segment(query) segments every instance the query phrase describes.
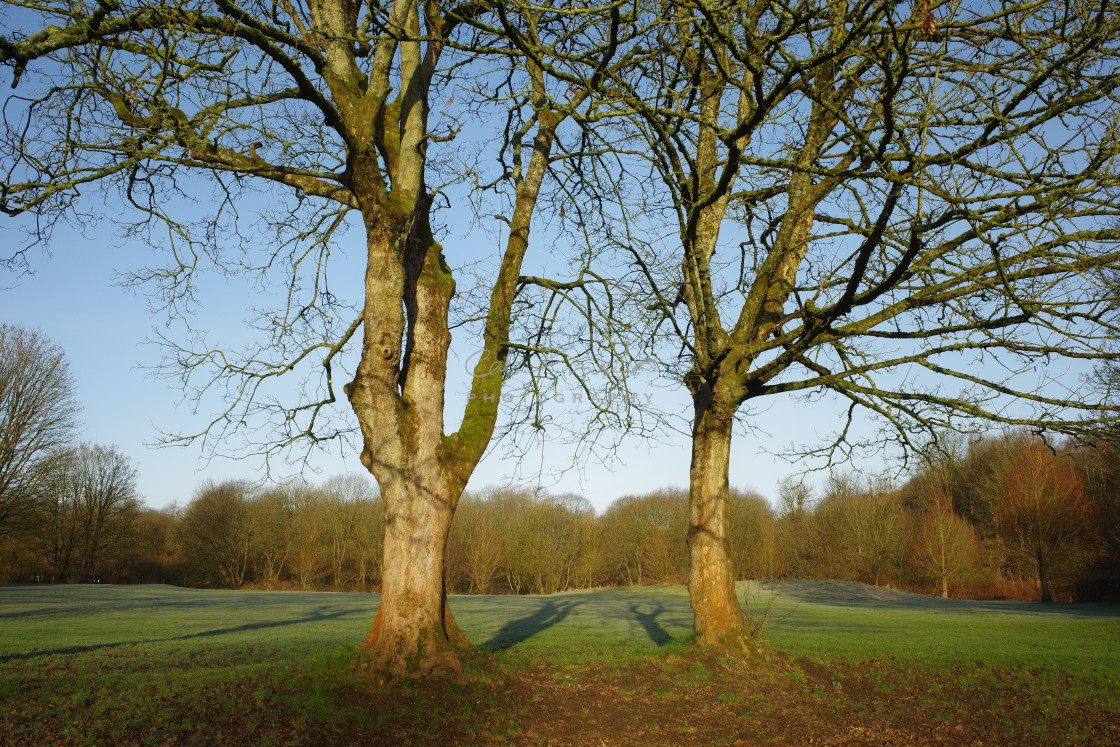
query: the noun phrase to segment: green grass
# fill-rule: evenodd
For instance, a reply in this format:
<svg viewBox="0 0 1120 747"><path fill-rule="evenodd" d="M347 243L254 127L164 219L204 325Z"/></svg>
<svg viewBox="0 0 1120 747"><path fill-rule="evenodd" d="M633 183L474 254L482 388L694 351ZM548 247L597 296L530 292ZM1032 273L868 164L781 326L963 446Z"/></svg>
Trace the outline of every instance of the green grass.
<svg viewBox="0 0 1120 747"><path fill-rule="evenodd" d="M349 729L377 730L389 716L352 695L362 686L349 671L350 656L372 623L378 597L370 594L192 590L166 586L46 586L0 588L0 743L237 743L268 741L286 744L342 741ZM1007 724L1028 714L1053 719L1076 703L1114 707L1120 698L1120 606L966 602L911 596L885 601L819 598L796 585L776 597L765 639L790 658L816 661L830 670L855 672L887 701L902 693L937 710L940 689L1009 688ZM452 606L463 630L474 643L498 653L498 663L514 669L541 665L559 684L577 686L582 668L592 662L609 677L623 677L629 663L657 654L673 657L686 650L692 619L686 592L680 587L643 587L527 597L453 597ZM437 719L419 699L402 715L422 731L399 738L424 743L423 730L445 718L486 725L516 742L523 727L510 715L512 706L491 707L469 684L452 684ZM692 688L721 686L711 671L693 662L651 692L664 703ZM836 674L810 684L800 672L790 671L782 681L859 711ZM741 712L755 695L728 692L717 699ZM767 594L743 589L751 608L765 606ZM403 704L411 694L407 684L398 693ZM963 714L945 710L947 723ZM630 694L642 683L630 683L623 691Z"/></svg>
<svg viewBox="0 0 1120 747"><path fill-rule="evenodd" d="M1045 666L1088 677L1120 674L1120 606L968 601L923 597L894 601L850 601L777 596L774 616L780 618L767 628L765 637L781 650L803 656L866 659L902 658L924 663L1038 667Z"/></svg>

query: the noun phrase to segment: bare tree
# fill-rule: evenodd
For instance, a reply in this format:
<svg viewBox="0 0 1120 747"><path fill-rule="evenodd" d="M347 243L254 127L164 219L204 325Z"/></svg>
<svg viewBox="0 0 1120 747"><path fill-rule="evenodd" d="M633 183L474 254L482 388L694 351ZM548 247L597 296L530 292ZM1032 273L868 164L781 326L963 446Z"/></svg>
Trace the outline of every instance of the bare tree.
<svg viewBox="0 0 1120 747"><path fill-rule="evenodd" d="M1104 442L1091 446L1083 446L1074 452L1077 465L1085 479L1087 492L1094 509L1093 513L1096 520L1095 536L1099 538L1102 560L1120 566L1120 442L1113 436Z"/></svg>
<svg viewBox="0 0 1120 747"><path fill-rule="evenodd" d="M997 526L1012 552L1029 559L1036 568L1042 602L1052 602L1049 584L1055 564L1082 551L1091 529L1091 507L1087 499L1084 483L1069 456L1056 454L1037 438L1022 445L1018 451L998 509Z"/></svg>
<svg viewBox="0 0 1120 747"><path fill-rule="evenodd" d="M173 506L161 509L141 508L135 523L135 540L128 549L127 575L130 579L143 583L159 583L182 584L184 562L177 535L178 512Z"/></svg>
<svg viewBox="0 0 1120 747"><path fill-rule="evenodd" d="M773 554L776 550L771 539L768 543L767 526L773 519L772 509L766 499L757 493L732 490L730 494L729 517L729 536L732 540L730 549L736 580L766 578L774 564Z"/></svg>
<svg viewBox="0 0 1120 747"><path fill-rule="evenodd" d="M922 463L918 473L903 486L904 500L916 513L920 522L915 528L910 566L915 569L923 580L931 580L938 586L943 597L948 598L951 586L978 576L982 553L977 528L959 513L957 506L967 503L979 520L984 516L991 517L993 513L980 507L983 503L976 493L984 490L974 482L970 485L965 475L970 472L974 478L987 474L989 482L1000 483L1006 476L1001 460L975 459L972 455L989 445L982 439L969 446L960 435L945 432L922 456ZM998 497L991 505L998 505ZM972 467L966 472L965 465Z"/></svg>
<svg viewBox="0 0 1120 747"><path fill-rule="evenodd" d="M290 490L280 487L274 487L262 491L250 499L249 512L254 534L257 538L256 547L262 579L268 587L275 585L280 581L297 542L296 525L296 514Z"/></svg>
<svg viewBox="0 0 1120 747"><path fill-rule="evenodd" d="M83 525L82 540L79 550L82 563L82 576L86 581L94 578L98 569L108 561L119 559L128 549L135 537L135 523L141 504L135 485L137 475L128 458L112 447L82 445L76 451L77 486L80 486Z"/></svg>
<svg viewBox="0 0 1120 747"><path fill-rule="evenodd" d="M1017 453L1030 443L1032 436L1019 430L1015 432L992 434L971 442L954 473L951 496L959 513L977 528L982 538L992 539L996 538L999 506L1009 477L1014 470Z"/></svg>
<svg viewBox="0 0 1120 747"><path fill-rule="evenodd" d="M326 545L327 523L325 514L321 509L321 493L316 487L301 481L296 481L287 485L293 511L293 531L295 542L288 559L288 566L302 588L321 581L329 565L330 551Z"/></svg>
<svg viewBox="0 0 1120 747"><path fill-rule="evenodd" d="M1112 268L1117 265L1118 115L1120 16L1108 0L1079 0L1058 4L920 4L888 1L757 3L669 1L648 7L666 21L641 40L642 64L621 75L579 79L628 115L624 123L595 133L621 179L613 192L589 178L586 192L606 203L599 243L616 247L633 271L635 304L650 322L651 353L687 388L692 400L690 593L700 640L718 643L748 631L734 591L728 532L728 470L733 424L743 406L771 396L803 396L816 403L824 391L842 406L836 432L822 445L795 449L833 463L863 445L881 448L884 439L906 450L944 428L973 428L985 421L1063 432L1086 431L1117 418L1117 410L1061 383L1067 369L1107 358L1102 341L1114 337ZM883 426L878 436L860 439L854 424L861 412Z"/></svg>
<svg viewBox="0 0 1120 747"><path fill-rule="evenodd" d="M63 582L67 580L80 543L80 510L73 493L69 489L66 459L50 460L42 472L43 488L36 506L36 514L31 533L37 554L50 566L54 582Z"/></svg>
<svg viewBox="0 0 1120 747"><path fill-rule="evenodd" d="M189 561L207 580L228 588L239 589L248 579L256 551L256 528L252 519L249 500L252 490L246 482L230 481L219 483L208 481L198 488L193 499L184 511L180 525L180 537Z"/></svg>
<svg viewBox="0 0 1120 747"><path fill-rule="evenodd" d="M114 448L84 444L78 447L54 453L51 457L38 505L33 532L43 558L53 566L56 580L64 581L75 566L81 580L92 580L105 562L122 557L132 544L140 503L135 490L136 473L128 459Z"/></svg>
<svg viewBox="0 0 1120 747"><path fill-rule="evenodd" d="M929 579L933 580L939 588L942 597L949 598L951 586L968 580L976 574L981 556L980 544L975 530L969 522L959 516L954 509L950 498L945 493L936 493L929 505L915 540L911 562Z"/></svg>
<svg viewBox="0 0 1120 747"><path fill-rule="evenodd" d="M73 437L80 408L74 396L74 384L63 351L38 332L0 323L0 537L15 532L33 507L37 487L43 480L44 457L50 452L61 448Z"/></svg>
<svg viewBox="0 0 1120 747"><path fill-rule="evenodd" d="M86 215L81 196L98 187L119 190L118 204L140 216L130 231L171 248L171 265L137 273L160 289L155 298L175 315L191 304L197 272L211 266L277 283L280 306L257 311L258 344L238 353L197 336L171 344L171 366L181 366L188 388L229 393L224 408L196 438L207 441L236 433L274 454L302 443L348 437L354 423L337 412L335 374L346 370L352 380L343 387L361 436L360 459L380 483L384 520L381 602L369 637L359 648L377 674L426 674L459 666L455 649L466 644L446 603L442 580L446 539L458 498L494 432L511 341L512 314L520 292L535 284L521 280L532 218L559 131L586 93L550 82L524 46L602 63L613 56L619 23L594 24L599 12L510 3L314 0L304 3L214 0L130 0L92 5L54 0L34 5L4 0L19 12L20 26L0 38L0 60L23 93L9 97L1 150L0 211L34 216L39 239L63 216ZM457 431L445 433L444 398L456 281L476 258L442 248L433 211L452 198L437 185L454 178L441 169L471 135L496 164L483 166L499 196L506 237L495 269L477 293L484 301L472 327L481 354ZM327 270L345 229L357 231L364 265L361 287L348 296ZM273 395L273 381L289 374L306 377L297 401ZM211 216L176 213L180 196L199 196L216 206ZM248 193L267 190L267 206L250 221ZM257 226L269 227L272 239L261 249L251 236ZM505 126L476 124L489 114Z"/></svg>
<svg viewBox="0 0 1120 747"><path fill-rule="evenodd" d="M324 537L329 553L329 565L333 583L337 586L344 584L346 571L353 565L359 528L361 502L369 499L373 493L367 478L356 475L347 475L329 479L318 492L320 499L319 508L324 515Z"/></svg>
<svg viewBox="0 0 1120 747"><path fill-rule="evenodd" d="M683 490L661 489L644 495L624 496L614 501L601 518L604 540L610 549L607 557L614 582L632 585L642 583L665 583L680 579L686 571L687 560L684 542L687 529L687 496Z"/></svg>
<svg viewBox="0 0 1120 747"><path fill-rule="evenodd" d="M811 563L814 551L820 551L814 535L815 527L812 514L813 498L811 488L801 479L795 479L787 477L779 483L779 514L775 529L780 559L778 565L782 575L794 578L809 578L812 572Z"/></svg>
<svg viewBox="0 0 1120 747"><path fill-rule="evenodd" d="M493 505L477 496L470 496L471 500L467 501L461 506L452 533L462 535L462 574L466 577L468 593L486 593L499 578L505 560L501 535L491 514L496 509Z"/></svg>
<svg viewBox="0 0 1120 747"><path fill-rule="evenodd" d="M357 583L363 588L380 582L380 569L382 554L382 541L383 507L379 495L372 495L358 503L358 511L360 519L355 537L355 560L357 567Z"/></svg>

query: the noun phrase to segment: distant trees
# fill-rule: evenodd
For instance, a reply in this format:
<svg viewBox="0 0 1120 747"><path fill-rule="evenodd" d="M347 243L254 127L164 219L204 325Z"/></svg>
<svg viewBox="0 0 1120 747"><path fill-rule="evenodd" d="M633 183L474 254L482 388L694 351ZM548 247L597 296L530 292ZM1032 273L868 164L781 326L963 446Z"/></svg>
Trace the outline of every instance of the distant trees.
<svg viewBox="0 0 1120 747"><path fill-rule="evenodd" d="M81 408L74 394L75 383L62 349L38 332L0 322L0 559L0 575L35 576L61 581L92 580L134 557L136 529L142 506L136 491L136 472L127 457L114 447L83 443L72 447Z"/></svg>
<svg viewBox="0 0 1120 747"><path fill-rule="evenodd" d="M903 489L906 501L923 517L912 547L911 564L941 586L944 595L951 584L982 579L1010 579L1034 576L1038 581L1040 598L1048 602L1052 597L1050 586L1056 573L1069 581L1094 562L1109 555L1109 548L1101 539L1109 530L1108 512L1101 509L1108 499L1090 500L1088 495L1108 496L1109 474L1099 458L1109 448L1056 446L1019 430L1000 435L979 438L931 461Z"/></svg>
<svg viewBox="0 0 1120 747"><path fill-rule="evenodd" d="M281 485L261 491L253 497L249 508L251 520L255 528L259 578L267 587L278 584L296 547L295 507L290 491Z"/></svg>
<svg viewBox="0 0 1120 747"><path fill-rule="evenodd" d="M601 520L605 544L612 549L608 554L607 572L620 583L626 584L683 582L687 567L687 550L685 542L688 528L687 493L679 490L665 489L642 495L624 496L611 504L605 512Z"/></svg>
<svg viewBox="0 0 1120 747"><path fill-rule="evenodd" d="M381 503L374 484L360 475L337 476L319 486L301 482L261 487L242 481L204 482L188 505L179 513L177 538L187 563L191 583L238 588L251 581L272 588L295 585L307 587L327 582L337 588L366 587L379 581Z"/></svg>
<svg viewBox="0 0 1120 747"><path fill-rule="evenodd" d="M293 529L295 536L295 542L289 560L289 564L301 587L320 581L326 567L327 552L324 547L326 518L321 510L319 498L311 485L297 483L289 486L294 515Z"/></svg>
<svg viewBox="0 0 1120 747"><path fill-rule="evenodd" d="M918 576L940 589L941 596L949 598L952 585L979 579L979 569L983 554L977 528L961 515L954 498L969 494L971 480L965 477L962 469L970 450L962 438L956 438L951 434L943 434L935 448L921 456L921 468L904 489L904 501L908 501L918 522L910 549L910 561ZM972 470L970 477L986 477L999 467L990 463L977 466L975 457L966 460Z"/></svg>
<svg viewBox="0 0 1120 747"><path fill-rule="evenodd" d="M1036 569L1043 602L1051 601L1049 578L1055 565L1072 557L1084 548L1091 528L1091 507L1086 497L1084 481L1069 458L1057 455L1039 440L1034 439L1024 444L1017 450L1011 472L1008 476L997 514L997 528L1011 552L1030 560Z"/></svg>
<svg viewBox="0 0 1120 747"><path fill-rule="evenodd" d="M982 555L976 531L971 524L957 514L949 497L942 493L936 493L927 510L915 538L911 557L914 567L939 588L942 597L949 598L951 585L974 579Z"/></svg>
<svg viewBox="0 0 1120 747"><path fill-rule="evenodd" d="M196 571L209 582L235 589L240 588L248 579L252 560L258 547L259 537L251 515L250 504L251 487L242 481L227 481L222 483L206 482L201 486L184 512L180 528L182 544L195 564Z"/></svg>
<svg viewBox="0 0 1120 747"><path fill-rule="evenodd" d="M453 587L465 585L467 593L488 594L501 579L501 573L505 565L505 544L498 519L482 496L467 494L463 497L449 540L448 570L449 586Z"/></svg>
<svg viewBox="0 0 1120 747"><path fill-rule="evenodd" d="M141 506L135 487L136 473L127 458L114 448L84 444L74 448L53 453L43 473L40 495L35 505L33 526L30 532L34 545L42 558L48 562L56 580L65 581L74 576L83 580L92 580L103 565L126 555L135 538L136 522Z"/></svg>
<svg viewBox="0 0 1120 747"><path fill-rule="evenodd" d="M1092 506L1095 520L1095 530L1091 539L1095 541L1101 574L1120 576L1120 440L1115 435L1110 439L1077 449L1075 453L1075 462L1079 471L1085 478L1087 496Z"/></svg>
<svg viewBox="0 0 1120 747"><path fill-rule="evenodd" d="M80 408L74 394L74 383L63 350L38 332L7 324L0 324L0 537L18 531L33 509L38 490L42 483L49 454L69 443L74 435Z"/></svg>
<svg viewBox="0 0 1120 747"><path fill-rule="evenodd" d="M828 577L877 584L898 580L900 567L906 552L907 516L896 491L884 485L868 484L854 474L834 473L826 483L824 495L810 506L786 511L778 521L778 530L786 549L783 555L782 575L801 577Z"/></svg>
<svg viewBox="0 0 1120 747"><path fill-rule="evenodd" d="M352 581L353 572L359 565L357 561L361 549L374 549L370 547L363 548L360 539L364 531L361 522L374 518L361 510L376 497L376 491L368 479L355 475L343 475L327 481L317 493L321 513L324 517L323 528L324 545L328 548L326 561L332 581L336 586Z"/></svg>
<svg viewBox="0 0 1120 747"><path fill-rule="evenodd" d="M729 532L732 539L729 546L735 579L772 578L777 566L777 550L773 511L765 498L755 492L742 492L731 488L729 498Z"/></svg>
<svg viewBox="0 0 1120 747"><path fill-rule="evenodd" d="M496 584L499 578L508 592L516 593L546 593L594 585L599 581L597 534L598 525L591 504L584 497L569 495L550 495L545 492L502 487L471 497L468 521L461 525L453 525L451 545L459 549L450 558L455 564L446 571L455 588L465 589L472 585Z"/></svg>
<svg viewBox="0 0 1120 747"><path fill-rule="evenodd" d="M731 490L729 506L734 579L836 579L904 587L943 595L1012 594L1021 599L1034 578L1042 600L1069 594L1070 582L1088 573L1107 574L1120 567L1113 510L1120 469L1112 444L1053 450L1033 436L1012 432L959 443L951 454L928 455L909 479L897 486L856 473L833 473L817 491L792 480L782 484L777 511L757 493ZM0 580L89 580L99 574L111 579L227 587L377 589L382 582L380 532L383 510L375 485L362 475L336 477L319 484L256 485L240 481L202 484L187 506L156 511L143 508L134 494L129 463L114 449L86 445L53 453L29 529L0 543ZM670 488L619 498L597 515L584 497L502 485L465 495L450 531L444 574L448 590L460 593L547 593L595 586L682 583L687 579L688 492Z"/></svg>
<svg viewBox="0 0 1120 747"><path fill-rule="evenodd" d="M146 507L139 510L135 522L135 539L131 544L122 567L121 579L143 583L166 583L179 584L183 582L185 561L178 535L179 516L174 508L160 510Z"/></svg>

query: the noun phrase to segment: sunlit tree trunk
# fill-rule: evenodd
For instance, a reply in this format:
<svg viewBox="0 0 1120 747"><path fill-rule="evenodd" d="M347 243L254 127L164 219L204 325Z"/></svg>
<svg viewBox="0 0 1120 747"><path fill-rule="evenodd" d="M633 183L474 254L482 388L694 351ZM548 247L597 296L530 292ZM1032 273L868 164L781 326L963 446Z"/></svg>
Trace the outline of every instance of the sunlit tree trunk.
<svg viewBox="0 0 1120 747"><path fill-rule="evenodd" d="M732 428L732 418L717 415L698 401L692 443L688 542L689 552L689 593L695 621L694 627L702 643L719 643L734 631L744 629L746 618L735 594L733 566L728 543L729 507L729 487L728 474Z"/></svg>
<svg viewBox="0 0 1120 747"><path fill-rule="evenodd" d="M446 540L453 514L452 507L446 499L426 489L416 480L409 480L412 484L400 496L383 492L385 503L385 521L381 601L372 629L360 648L369 656L375 668L399 675L404 673L423 675L459 668L458 658L450 651L464 643L446 603L443 573Z"/></svg>
<svg viewBox="0 0 1120 747"><path fill-rule="evenodd" d="M431 238L424 215L416 215L413 231L381 232L382 225L370 225L370 260L367 265L367 298L385 295L372 309L368 304L362 362L348 393L362 428L365 445L361 460L379 482L384 509L384 536L382 552L382 596L372 630L360 648L375 671L396 675L423 676L460 667L453 649L465 644L445 600L444 567L447 536L465 481L455 455L446 454L443 432L444 379L449 344L448 307L455 288L438 245ZM409 237L405 243L396 240L401 234Z"/></svg>

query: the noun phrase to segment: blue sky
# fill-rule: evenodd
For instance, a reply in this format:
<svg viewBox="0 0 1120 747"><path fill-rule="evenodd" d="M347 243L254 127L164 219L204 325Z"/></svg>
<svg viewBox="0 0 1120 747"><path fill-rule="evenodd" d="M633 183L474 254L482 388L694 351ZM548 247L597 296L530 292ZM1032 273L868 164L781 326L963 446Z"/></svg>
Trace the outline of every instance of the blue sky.
<svg viewBox="0 0 1120 747"><path fill-rule="evenodd" d="M160 349L147 342L161 320L151 314L144 293L120 285L118 275L149 263L151 249L135 242L123 244L107 227L96 229L59 228L48 253L30 253L31 274L0 270L0 320L40 330L66 351L83 409L83 440L119 446L139 470L139 491L149 505L159 507L186 502L203 479L259 478L264 464L257 458L204 460L199 447L154 447L161 433L197 430L207 412L193 413L174 380L157 377L151 369L160 361ZM553 491L583 493L600 509L619 496L687 483L689 455L686 435L667 433L657 440L627 439L616 453L602 448L574 463L571 450L550 439L518 460L508 455L506 444L495 443L476 473L472 487L509 482L544 486ZM732 484L776 498L778 480L796 468L759 450L763 447L776 448L790 441L810 438L815 427L827 428L829 419L787 402L776 401L750 423L765 430L738 438L733 453ZM241 333L244 307L262 299L229 292L216 280L207 287L200 318L217 340L237 338ZM278 474L291 475L301 470L313 482L342 472L363 472L354 453L319 454L307 464L282 465ZM681 390L646 388L639 392L663 408L684 415L688 404ZM466 389L463 354L453 362L448 397L449 419L454 418ZM11 247L24 238L12 222L0 224L0 245ZM562 407L579 408L569 400ZM467 340L457 350L470 349Z"/></svg>
<svg viewBox="0 0 1120 747"><path fill-rule="evenodd" d="M121 285L119 276L159 261L150 245L138 240L122 241L106 220L99 227L59 227L47 252L29 253L30 274L19 274L0 269L0 321L38 329L66 350L84 411L82 439L96 443L117 445L139 469L139 492L152 507L186 502L202 480L259 479L264 475L263 461L257 457L204 459L198 446L155 448L161 433L197 432L215 412L213 400L196 413L175 380L154 375L162 350L147 341L164 328L173 339L183 333L152 312L144 292ZM600 510L620 496L687 484L689 458L688 401L681 385L638 384L637 394L676 419L678 432L666 431L653 439L627 438L616 451L603 446L575 454L552 429L516 459L505 441L493 444L471 481L471 488L506 483L585 495ZM774 501L780 479L809 465L791 464L772 455L798 443L818 447L842 423L843 409L827 397L810 403L779 396L744 406L739 420L744 426L733 444L731 480L733 487L755 490ZM193 328L207 331L212 341L230 346L245 338L250 308L276 302L275 291L213 274L204 277ZM472 211L454 207L444 216L449 234L442 242L453 266L482 262L498 243L474 224ZM278 478L301 473L312 482L345 472L363 473L355 449L336 447L332 452L317 454L308 462L273 465ZM470 339L456 338L449 366L447 428L453 431L468 388L468 363L476 349ZM361 287L360 240L356 233L340 238L333 290L353 297ZM527 270L536 273L567 253L546 219L534 233L534 255ZM24 239L15 221L0 222L0 244L8 253ZM577 420L588 405L574 402L563 386L567 401L552 403L553 411ZM875 473L885 468L875 454L856 465ZM1056 384L1077 385L1077 372L1054 372ZM234 442L218 445L217 452L227 456L243 456ZM863 421L856 436L874 437L873 424ZM809 481L818 485L822 476L816 473Z"/></svg>

